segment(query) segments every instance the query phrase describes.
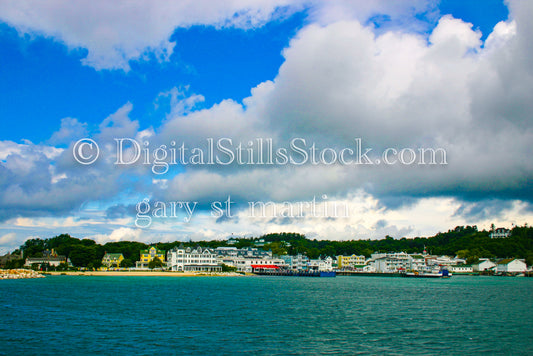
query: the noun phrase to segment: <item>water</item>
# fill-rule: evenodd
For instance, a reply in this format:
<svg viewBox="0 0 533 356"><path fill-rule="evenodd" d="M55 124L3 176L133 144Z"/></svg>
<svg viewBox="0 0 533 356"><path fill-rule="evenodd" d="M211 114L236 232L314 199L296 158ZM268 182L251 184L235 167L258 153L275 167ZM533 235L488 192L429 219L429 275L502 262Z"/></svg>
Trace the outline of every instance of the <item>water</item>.
<svg viewBox="0 0 533 356"><path fill-rule="evenodd" d="M348 354L533 354L533 278L515 278L458 276L445 280L374 277L303 278L293 277L124 277L50 276L44 279L0 281L0 354L50 355L55 354L188 354L217 355L246 353L271 355Z"/></svg>

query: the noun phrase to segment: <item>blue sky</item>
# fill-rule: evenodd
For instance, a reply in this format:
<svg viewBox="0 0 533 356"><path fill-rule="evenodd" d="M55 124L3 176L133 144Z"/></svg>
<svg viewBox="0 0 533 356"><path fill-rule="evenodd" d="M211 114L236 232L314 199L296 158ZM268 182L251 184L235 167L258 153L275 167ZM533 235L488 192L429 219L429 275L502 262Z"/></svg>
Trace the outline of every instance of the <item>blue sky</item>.
<svg viewBox="0 0 533 356"><path fill-rule="evenodd" d="M0 87L1 147L0 247L11 248L30 236L49 237L66 231L101 241L126 239L161 240L193 238L222 238L233 232L244 235L293 229L321 238L378 238L387 234L397 237L431 234L455 224L498 222L503 225L526 222L531 216L531 165L526 153L532 126L527 114L530 101L527 93L529 65L514 58L512 50L526 58L530 53L522 48L529 29L520 17L528 6L512 0L510 8L502 1L416 1L410 4L388 1L323 2L282 0L275 2L240 2L230 5L208 3L128 3L121 11L102 2L77 7L70 3L44 4L31 1L0 5ZM207 137L220 136L246 141L259 137L273 137L284 143L291 137L304 137L325 146L345 146L360 136L373 147L409 147L424 144L444 146L451 161L443 171L393 168L389 172L367 169L355 172L334 167L265 170L260 168L219 167L205 168L180 167L161 177L134 168L123 170L102 161L90 168L72 165L72 143L85 136L106 144L114 136L147 137L160 144L171 138L204 145ZM321 224L303 219L253 222L244 216L225 222L209 220L207 212L191 224L162 223L150 230L138 229L133 223L135 204L144 196L191 199L205 205L222 196L233 195L242 200L300 201L325 194L350 204L354 211L365 211L360 218ZM505 178L490 167L491 157L516 174ZM480 137L490 142L504 142L513 136L512 144L496 152L496 146L485 147ZM265 174L280 178L262 181ZM217 189L205 184L218 181ZM471 140L467 132L479 137Z"/></svg>
<svg viewBox="0 0 533 356"><path fill-rule="evenodd" d="M74 117L95 126L105 117L128 101L134 103L133 116L141 121L143 126L158 125L161 118L154 113L154 100L160 92L169 90L177 85L188 86L190 92L202 94L205 98L204 106L209 107L227 98L239 101L250 95L250 89L264 81L273 79L283 61L281 52L300 28L309 22L305 10L288 17L276 20L254 29L240 29L230 28L219 30L210 26L198 26L177 29L169 39L178 46L169 61L162 64L155 59L132 63L132 70L128 72L111 70L97 71L81 64L80 60L88 54L84 48L68 49L65 45L50 37L25 35L21 37L14 28L4 23L0 27L0 41L2 49L0 60L1 91L0 114L5 124L1 139L19 141L23 139L39 142L47 140L50 134L59 128L59 119L66 117ZM463 1L440 1L437 8L440 14L450 14L472 24L483 33L482 39L486 38L496 23L507 19L508 13L507 8L501 0L488 0L481 7L478 0ZM376 24L387 28L387 21L374 20ZM429 29L436 25L433 20L427 18Z"/></svg>

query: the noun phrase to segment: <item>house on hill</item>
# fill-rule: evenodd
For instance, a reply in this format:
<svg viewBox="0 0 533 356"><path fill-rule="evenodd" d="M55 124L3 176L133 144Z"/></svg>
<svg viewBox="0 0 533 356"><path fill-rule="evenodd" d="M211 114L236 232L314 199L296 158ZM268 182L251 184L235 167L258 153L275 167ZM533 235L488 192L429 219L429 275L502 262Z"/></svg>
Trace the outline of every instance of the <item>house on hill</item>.
<svg viewBox="0 0 533 356"><path fill-rule="evenodd" d="M489 234L490 238L505 238L511 236L511 230L504 228L497 228Z"/></svg>

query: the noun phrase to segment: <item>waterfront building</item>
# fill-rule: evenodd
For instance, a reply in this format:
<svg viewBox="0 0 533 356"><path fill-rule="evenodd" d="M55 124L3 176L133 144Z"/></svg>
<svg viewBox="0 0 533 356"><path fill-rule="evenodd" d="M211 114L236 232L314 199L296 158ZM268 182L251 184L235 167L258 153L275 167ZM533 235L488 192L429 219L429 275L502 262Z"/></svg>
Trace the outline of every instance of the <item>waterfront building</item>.
<svg viewBox="0 0 533 356"><path fill-rule="evenodd" d="M375 253L371 255L370 264L371 262L376 272L387 273L393 273L401 271L405 271L411 269L412 261L412 257L403 251L398 253Z"/></svg>
<svg viewBox="0 0 533 356"><path fill-rule="evenodd" d="M252 272L256 269L267 269L272 268L276 269L281 268L286 268L285 262L280 258L273 258L269 257L261 258L250 258L238 257L232 260L232 266L236 267L237 271L244 272Z"/></svg>
<svg viewBox="0 0 533 356"><path fill-rule="evenodd" d="M246 248L238 249L232 246L233 247L219 247L214 251L218 256L229 257L235 257L256 258L267 258L272 257L272 252L250 247Z"/></svg>
<svg viewBox="0 0 533 356"><path fill-rule="evenodd" d="M309 261L309 259L307 256L300 254L295 255L297 256L289 255L283 255L279 257L279 258L283 260L285 265L287 269L296 270L300 271L307 270Z"/></svg>
<svg viewBox="0 0 533 356"><path fill-rule="evenodd" d="M168 251L167 256L167 265L170 271L181 271L185 272L188 271L215 272L222 271L222 267L218 259L218 255L211 249L207 248L203 248L199 246L193 249L189 247L185 248L181 244L180 247L176 247Z"/></svg>
<svg viewBox="0 0 533 356"><path fill-rule="evenodd" d="M511 236L511 230L504 228L497 228L489 234L490 238L505 238Z"/></svg>
<svg viewBox="0 0 533 356"><path fill-rule="evenodd" d="M123 254L121 253L105 253L105 254L102 260L102 265L108 268L113 267L120 267L120 263L124 260Z"/></svg>
<svg viewBox="0 0 533 356"><path fill-rule="evenodd" d="M473 266L471 265L455 265L457 266L452 266L450 267L450 271L453 273L472 273L473 271Z"/></svg>
<svg viewBox="0 0 533 356"><path fill-rule="evenodd" d="M332 271L333 269L333 259L329 256L323 259L319 258L320 259L313 259L309 260L308 267L308 269L312 270L325 271Z"/></svg>
<svg viewBox="0 0 533 356"><path fill-rule="evenodd" d="M165 259L165 251L157 249L156 247L152 246L148 249L140 251L140 260L136 262L136 268L139 269L148 269L148 266L150 262L156 258L158 258L164 265Z"/></svg>
<svg viewBox="0 0 533 356"><path fill-rule="evenodd" d="M495 266L496 268L496 263L493 262L488 259L480 259L479 263L473 264L473 271L478 272L486 271L494 268Z"/></svg>
<svg viewBox="0 0 533 356"><path fill-rule="evenodd" d="M496 267L496 272L499 273L522 273L527 271L527 264L523 261L525 260L509 258L511 259L506 259L499 261Z"/></svg>
<svg viewBox="0 0 533 356"><path fill-rule="evenodd" d="M341 255L337 256L337 268L340 269L355 269L357 265L358 266L365 265L366 260L365 256L352 254L351 256L345 256Z"/></svg>
<svg viewBox="0 0 533 356"><path fill-rule="evenodd" d="M67 264L68 266L72 266L71 262L67 257L62 255L58 255L54 249L48 250L43 251L43 257L38 257L26 258L24 266L29 267L33 265L39 265L37 266L46 265L57 267L61 264Z"/></svg>
<svg viewBox="0 0 533 356"><path fill-rule="evenodd" d="M448 267L456 265L465 264L466 264L466 260L455 257L452 257L443 255L441 256L427 256L425 257L426 261L426 265L431 267L438 266L444 266Z"/></svg>
<svg viewBox="0 0 533 356"><path fill-rule="evenodd" d="M426 259L423 255L413 254L415 255L410 255L411 257L411 265L410 269L414 271L422 271L427 269Z"/></svg>

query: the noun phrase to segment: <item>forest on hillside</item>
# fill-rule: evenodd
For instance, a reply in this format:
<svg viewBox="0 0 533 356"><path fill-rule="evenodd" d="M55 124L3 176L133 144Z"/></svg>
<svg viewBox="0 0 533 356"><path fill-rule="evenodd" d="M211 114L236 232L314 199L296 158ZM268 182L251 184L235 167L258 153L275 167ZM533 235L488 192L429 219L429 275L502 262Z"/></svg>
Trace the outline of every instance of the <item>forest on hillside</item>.
<svg viewBox="0 0 533 356"><path fill-rule="evenodd" d="M395 239L389 236L378 240L359 240L339 241L308 239L305 235L297 233L276 233L250 238L237 238L235 243L231 245L240 248L257 246L260 239L264 239L264 245L257 248L269 250L278 255L287 254L305 254L310 258L316 258L320 256L331 256L356 254L368 257L375 252L393 252L422 253L425 247L428 253L436 255L457 255L473 263L481 257L496 258L508 258L513 257L526 259L528 265L533 265L533 228L526 225L514 227L511 236L506 238L490 238L489 231L478 231L477 226L459 226L446 232L430 237L403 238ZM41 257L44 251L53 249L60 255L68 256L75 267L98 268L105 253L122 253L124 257L123 267L132 267L140 257L140 251L149 247L146 243L131 241L110 242L103 244L98 244L92 239L81 239L64 234L45 239L36 238L27 240L15 253L23 252L23 257ZM196 245L213 248L229 245L227 240L214 240L210 241L188 241L162 242L152 245L166 251L181 244L192 247ZM23 260L9 262L11 268L23 264Z"/></svg>

